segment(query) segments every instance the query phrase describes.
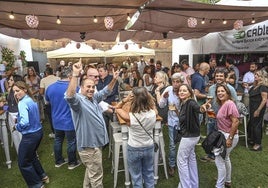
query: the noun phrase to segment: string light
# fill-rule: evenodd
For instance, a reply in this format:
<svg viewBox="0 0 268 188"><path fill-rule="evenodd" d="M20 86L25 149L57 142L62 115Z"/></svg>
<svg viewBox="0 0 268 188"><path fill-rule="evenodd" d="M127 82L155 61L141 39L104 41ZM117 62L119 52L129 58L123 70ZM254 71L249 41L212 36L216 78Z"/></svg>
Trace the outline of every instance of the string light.
<svg viewBox="0 0 268 188"><path fill-rule="evenodd" d="M142 10L152 2L155 0L148 0L147 2L142 5L141 5L139 10ZM14 20L15 18L14 12L12 10L9 15L9 19ZM208 19L207 17L207 21L210 23L212 23L212 21L220 21L220 19ZM57 15L57 19L56 22L57 24L61 24L61 20L59 15ZM222 19L222 24L226 25L228 23L226 22L234 19L225 20L227 19ZM134 18L132 17L131 19L130 14L131 13L127 13L127 21L129 21ZM202 25L206 23L206 18L203 18L202 17L201 23ZM96 23L98 23L98 20L96 16L93 17L93 22ZM255 24L256 22L255 18L253 17L252 16L251 23L251 24ZM201 18L200 17L198 18L199 17L195 18L195 19L199 19L200 20ZM15 13L18 14L20 15L20 13Z"/></svg>
<svg viewBox="0 0 268 188"><path fill-rule="evenodd" d="M94 16L93 22L96 23L98 22L98 20L96 16Z"/></svg>
<svg viewBox="0 0 268 188"><path fill-rule="evenodd" d="M131 14L127 13L127 21L130 21L131 20L130 15Z"/></svg>
<svg viewBox="0 0 268 188"><path fill-rule="evenodd" d="M57 24L61 24L61 21L59 16L57 16L57 21L56 22Z"/></svg>
<svg viewBox="0 0 268 188"><path fill-rule="evenodd" d="M11 11L11 15L10 13L9 18L13 20L14 18L15 20L15 17L13 11Z"/></svg>
<svg viewBox="0 0 268 188"><path fill-rule="evenodd" d="M201 24L205 24L205 18L203 18L201 22Z"/></svg>

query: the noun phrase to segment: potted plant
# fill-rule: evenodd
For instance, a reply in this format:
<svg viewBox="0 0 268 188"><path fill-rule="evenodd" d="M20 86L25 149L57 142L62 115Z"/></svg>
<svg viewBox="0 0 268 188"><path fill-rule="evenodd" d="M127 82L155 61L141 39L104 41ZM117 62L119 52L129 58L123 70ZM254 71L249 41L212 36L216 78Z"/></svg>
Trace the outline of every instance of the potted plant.
<svg viewBox="0 0 268 188"><path fill-rule="evenodd" d="M7 71L11 69L12 69L13 66L15 62L16 58L14 54L14 51L6 47L1 46L3 47L1 47L2 59L1 64L5 66L5 70L3 71Z"/></svg>
<svg viewBox="0 0 268 188"><path fill-rule="evenodd" d="M24 68L27 67L26 54L26 52L22 50L21 52L20 50L20 56L22 64L23 69Z"/></svg>

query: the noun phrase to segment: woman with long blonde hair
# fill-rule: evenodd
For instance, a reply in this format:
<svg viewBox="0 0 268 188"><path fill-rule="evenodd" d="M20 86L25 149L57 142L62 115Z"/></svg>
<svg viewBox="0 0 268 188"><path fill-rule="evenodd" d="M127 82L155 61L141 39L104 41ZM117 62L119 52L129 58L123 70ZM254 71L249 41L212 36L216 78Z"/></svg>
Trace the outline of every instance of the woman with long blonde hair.
<svg viewBox="0 0 268 188"><path fill-rule="evenodd" d="M262 69L254 73L255 78L255 82L253 86L253 87L250 88L249 93L249 111L250 117L248 125L248 135L249 141L253 146L252 151L261 151L262 149L261 143L262 139L262 128L263 118L265 111L266 103L267 99L268 85L268 75L265 69Z"/></svg>
<svg viewBox="0 0 268 188"><path fill-rule="evenodd" d="M158 104L159 104L161 96L166 88L169 86L169 79L167 74L163 71L157 71L154 78L154 87L152 93L153 97L156 99L156 103L157 109L159 113L159 114L162 118L162 123L165 124L167 123L168 110L168 106L166 106L162 108L160 108Z"/></svg>
<svg viewBox="0 0 268 188"><path fill-rule="evenodd" d="M24 78L25 82L29 85L29 88L35 100L38 104L40 116L40 120L43 120L44 118L44 110L43 100L39 92L40 88L40 78L37 74L34 68L34 67L30 66L32 67L28 67L27 74Z"/></svg>

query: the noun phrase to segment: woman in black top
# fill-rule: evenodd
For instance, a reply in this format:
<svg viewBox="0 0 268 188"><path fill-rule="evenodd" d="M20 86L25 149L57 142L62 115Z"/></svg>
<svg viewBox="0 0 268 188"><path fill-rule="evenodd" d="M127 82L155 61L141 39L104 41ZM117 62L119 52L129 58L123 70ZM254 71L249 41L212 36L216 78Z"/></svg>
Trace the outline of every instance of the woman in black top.
<svg viewBox="0 0 268 188"><path fill-rule="evenodd" d="M179 188L189 187L193 187L197 188L199 187L199 183L197 165L195 151L195 146L198 142L200 138L200 130L199 113L203 113L212 106L208 103L206 103L201 106L194 100L194 94L191 87L185 84L180 86L178 94L179 94L179 98L181 102L181 106L179 114L179 118L180 126L182 133L182 138L178 150L177 159L177 163L179 175L180 179Z"/></svg>
<svg viewBox="0 0 268 188"><path fill-rule="evenodd" d="M143 81L140 75L139 71L135 70L133 70L132 73L133 79L133 83L132 88L135 87L142 87L143 85Z"/></svg>
<svg viewBox="0 0 268 188"><path fill-rule="evenodd" d="M255 145L254 146L251 150L254 151L261 151L262 149L261 145L262 137L262 128L263 118L265 111L265 110L267 98L268 87L267 89L268 83L268 76L267 72L263 69L258 71L255 74L255 82L253 86L249 91L249 103L250 117L248 125L248 138L250 139L250 143Z"/></svg>
<svg viewBox="0 0 268 188"><path fill-rule="evenodd" d="M12 88L15 82L19 81L23 81L23 80L22 76L18 75L11 75L7 78L8 86L8 93L7 97L8 109L8 124L10 129L12 141L13 141L17 154L18 152L18 148L22 137L21 133L16 130L12 130L15 125L15 122L17 118L18 110L18 100L15 98L13 89Z"/></svg>

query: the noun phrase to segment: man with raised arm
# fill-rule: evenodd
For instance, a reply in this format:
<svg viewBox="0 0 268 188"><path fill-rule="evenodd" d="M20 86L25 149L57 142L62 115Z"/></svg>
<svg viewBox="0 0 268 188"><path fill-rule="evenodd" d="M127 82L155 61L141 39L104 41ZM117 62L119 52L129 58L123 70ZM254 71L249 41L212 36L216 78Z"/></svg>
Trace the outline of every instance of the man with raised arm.
<svg viewBox="0 0 268 188"><path fill-rule="evenodd" d="M73 65L73 74L67 90L65 94L65 98L70 105L76 133L78 151L82 162L86 168L83 185L84 188L89 187L103 188L102 178L103 180L102 153L102 147L108 143L108 136L105 125L105 122L102 115L102 111L98 103L110 94L116 82L120 72L113 72L113 78L111 82L102 90L95 93L95 84L94 80L88 78L81 81L81 93L76 93L76 89L78 85L78 80L80 73L82 70L82 64L81 60Z"/></svg>

